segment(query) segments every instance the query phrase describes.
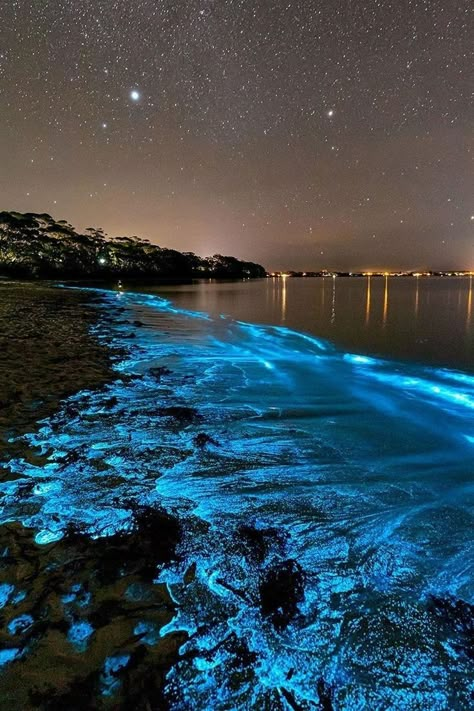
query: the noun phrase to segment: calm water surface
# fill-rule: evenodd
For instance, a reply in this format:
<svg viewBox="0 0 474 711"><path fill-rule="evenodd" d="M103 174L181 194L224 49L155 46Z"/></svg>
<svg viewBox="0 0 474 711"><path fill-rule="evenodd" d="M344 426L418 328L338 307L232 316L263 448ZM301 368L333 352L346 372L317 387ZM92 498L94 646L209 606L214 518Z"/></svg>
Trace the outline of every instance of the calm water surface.
<svg viewBox="0 0 474 711"><path fill-rule="evenodd" d="M472 278L334 278L314 279L290 278L228 283L204 282L191 285L151 288L152 292L161 294L183 308L203 311L213 315L226 314L238 320L285 326L331 340L337 345L355 352L371 353L399 359L440 364L474 370L474 327Z"/></svg>

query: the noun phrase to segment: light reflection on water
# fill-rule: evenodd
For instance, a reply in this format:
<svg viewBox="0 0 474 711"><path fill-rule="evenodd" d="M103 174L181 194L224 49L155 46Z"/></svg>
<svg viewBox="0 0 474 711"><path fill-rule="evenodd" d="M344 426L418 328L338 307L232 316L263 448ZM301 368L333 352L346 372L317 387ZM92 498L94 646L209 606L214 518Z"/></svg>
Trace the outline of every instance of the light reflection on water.
<svg viewBox="0 0 474 711"><path fill-rule="evenodd" d="M107 391L71 397L80 413L58 429L53 418L28 440L49 455L45 468L18 459L9 465L19 478L0 486L4 499L3 520L17 519L37 530L41 544L59 538L67 521L80 521L96 536L127 525L129 513L123 501L160 502L207 522L211 528L195 530L184 540L181 563L160 573L180 605L179 614L166 630L185 629L191 634L180 663L169 679L175 709L236 709L291 708L280 693L282 687L299 704L313 704L321 677L333 687L336 709L466 708L474 691L469 659L451 633L428 611L429 595L474 601L474 490L472 485L474 433L474 377L464 372L405 364L338 350L322 339L281 326L268 327L195 313L150 295L127 293L107 296L111 309L118 302L126 311L111 329L97 331L128 351L118 370L144 377L114 383ZM265 566L282 559L296 559L306 573L305 596L291 625L279 632L259 613L258 586ZM287 542L271 549L263 563L251 562L239 546L235 531L243 525L278 529ZM158 410L171 405L194 407L204 419L176 429ZM238 639L251 654L250 671L237 673L229 639ZM279 307L291 305L290 279L287 284L261 283ZM337 313L339 280L333 280L321 289L329 291L331 315ZM203 431L217 443L200 450L193 446L194 436ZM112 488L99 484L97 460L105 462L104 483L109 475L119 482ZM33 478L38 485L18 503L17 489ZM159 382L148 371L157 364L172 371ZM183 576L192 563L197 564L194 579L184 585ZM279 705L270 704L268 693L276 693ZM183 457L163 456L163 452L182 452ZM385 282L382 317L389 292ZM364 306L371 303L369 280ZM69 451L80 455L63 463Z"/></svg>
<svg viewBox="0 0 474 711"><path fill-rule="evenodd" d="M252 282L219 283L215 282L149 287L149 292L161 294L188 309L205 311L217 315L224 313L237 319L276 325L281 324L325 338L352 352L375 353L384 357L423 362L474 370L474 344L472 296L472 278L372 277L361 278L274 278Z"/></svg>

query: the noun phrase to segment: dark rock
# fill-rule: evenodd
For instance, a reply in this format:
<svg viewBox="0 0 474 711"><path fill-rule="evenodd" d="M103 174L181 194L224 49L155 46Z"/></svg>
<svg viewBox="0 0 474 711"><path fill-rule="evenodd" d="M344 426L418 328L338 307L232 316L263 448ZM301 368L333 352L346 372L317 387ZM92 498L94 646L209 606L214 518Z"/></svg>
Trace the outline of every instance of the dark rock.
<svg viewBox="0 0 474 711"><path fill-rule="evenodd" d="M117 397L115 396L111 396L111 397L107 399L104 403L104 407L110 409L116 406L119 402Z"/></svg>
<svg viewBox="0 0 474 711"><path fill-rule="evenodd" d="M295 560L287 560L275 564L268 568L264 573L259 586L260 600L260 607L263 615L269 618L276 629L280 631L286 628L297 612L298 603L304 599L304 574L300 565Z"/></svg>
<svg viewBox="0 0 474 711"><path fill-rule="evenodd" d="M132 530L127 532L119 532L104 538L91 539L80 527L71 524L65 529L64 542L101 559L99 575L103 582L110 582L116 580L124 574L139 574L144 580L151 581L155 577L158 564L168 563L175 559L177 546L181 540L182 532L179 520L162 509L148 506L132 507Z"/></svg>
<svg viewBox="0 0 474 711"><path fill-rule="evenodd" d="M219 443L209 435L205 433L198 433L194 438L194 443L196 447L203 449L207 445L219 446Z"/></svg>
<svg viewBox="0 0 474 711"><path fill-rule="evenodd" d="M333 688L322 678L320 678L317 685L317 690L319 701L319 707L320 711L333 711Z"/></svg>

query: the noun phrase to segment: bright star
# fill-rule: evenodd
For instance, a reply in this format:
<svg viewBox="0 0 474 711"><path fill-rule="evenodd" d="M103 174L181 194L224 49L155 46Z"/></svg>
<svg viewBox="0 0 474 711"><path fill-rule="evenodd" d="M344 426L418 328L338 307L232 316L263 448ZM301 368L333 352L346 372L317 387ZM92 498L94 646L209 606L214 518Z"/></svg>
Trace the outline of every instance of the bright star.
<svg viewBox="0 0 474 711"><path fill-rule="evenodd" d="M130 93L130 98L134 101L138 101L140 98L140 93L136 90L132 90Z"/></svg>
<svg viewBox="0 0 474 711"><path fill-rule="evenodd" d="M334 113L334 110L330 109L332 110L329 110L327 114L329 118L330 117L333 117Z"/></svg>

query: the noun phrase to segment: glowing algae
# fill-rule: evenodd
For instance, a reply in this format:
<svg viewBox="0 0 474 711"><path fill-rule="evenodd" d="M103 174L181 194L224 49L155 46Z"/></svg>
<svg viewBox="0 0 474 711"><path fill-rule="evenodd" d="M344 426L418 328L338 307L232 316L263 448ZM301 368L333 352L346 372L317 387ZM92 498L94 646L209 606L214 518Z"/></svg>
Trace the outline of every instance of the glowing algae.
<svg viewBox="0 0 474 711"><path fill-rule="evenodd" d="M95 327L96 337L125 349L114 383L98 391L81 392L66 401L74 416L61 412L45 421L28 442L48 456L45 468L18 458L7 463L18 478L0 486L3 499L2 521L18 521L36 530L38 544L59 540L68 524L80 524L94 537L108 536L131 525L130 503L166 506L190 521L181 548L180 561L156 570L156 579L167 583L180 611L160 635L179 629L189 632L182 659L169 675L169 697L172 708L246 709L297 703L306 709L325 694L340 709L467 707L474 689L467 643L459 629L450 628L429 606L430 595L474 601L474 555L471 532L474 523L473 456L474 426L474 381L465 374L337 352L329 343L287 329L239 323L182 310L153 295L101 293L108 304L125 309L121 319ZM260 608L262 581L269 567L288 560L296 560L304 572L304 594L288 626L278 630ZM101 677L104 696L118 691L120 672L129 662L127 655L108 658ZM148 644L156 643L155 627L144 618L133 629ZM262 543L257 557L242 536L242 525L256 531ZM70 641L85 646L93 628L71 626ZM20 499L21 486L31 481L37 485ZM168 370L158 379L151 371L160 365ZM263 531L279 531L265 543ZM141 597L137 585L126 594ZM14 590L4 588L5 605Z"/></svg>

